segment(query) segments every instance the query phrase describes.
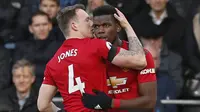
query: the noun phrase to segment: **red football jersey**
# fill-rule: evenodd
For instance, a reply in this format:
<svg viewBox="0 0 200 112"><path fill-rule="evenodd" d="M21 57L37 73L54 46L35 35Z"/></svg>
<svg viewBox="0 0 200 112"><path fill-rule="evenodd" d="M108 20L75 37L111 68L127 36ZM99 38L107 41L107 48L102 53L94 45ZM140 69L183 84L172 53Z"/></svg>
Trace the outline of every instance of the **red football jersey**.
<svg viewBox="0 0 200 112"><path fill-rule="evenodd" d="M96 89L102 91L107 92L106 71L106 67L105 60L103 59L107 59L108 53L110 49L111 45L110 43L100 39L93 39L89 38L81 39L76 38L72 39L65 40L63 44L59 49L51 60L50 60L46 66L44 79L43 84L46 84L56 86L61 94L61 95L64 100L64 109L68 112L100 112L97 110L93 110L85 108L81 100L82 96L81 92L86 92L92 94L93 94L92 89ZM119 52L119 47L118 50Z"/></svg>
<svg viewBox="0 0 200 112"><path fill-rule="evenodd" d="M140 71L126 68L121 68L114 65L108 62L107 63L107 73L109 77L107 80L109 90L108 92L109 96L110 96L117 99L130 99L139 97L139 93L138 88L140 83L150 82L152 81L156 81L156 79L155 68L153 59L150 53L146 50L145 49L146 55L147 64L146 68ZM122 48L127 49L128 49L128 43L125 41L123 41L122 46ZM118 110L112 110L112 112L116 112ZM124 111L119 111L122 112L126 112Z"/></svg>

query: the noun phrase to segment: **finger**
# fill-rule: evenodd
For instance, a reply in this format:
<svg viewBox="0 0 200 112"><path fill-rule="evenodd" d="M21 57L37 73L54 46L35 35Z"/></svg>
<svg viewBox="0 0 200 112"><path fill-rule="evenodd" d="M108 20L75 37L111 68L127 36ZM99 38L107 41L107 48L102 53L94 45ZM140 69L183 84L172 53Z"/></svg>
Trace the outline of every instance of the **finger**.
<svg viewBox="0 0 200 112"><path fill-rule="evenodd" d="M117 14L114 14L114 16L119 22L120 18Z"/></svg>
<svg viewBox="0 0 200 112"><path fill-rule="evenodd" d="M117 10L118 15L122 15L122 13L119 9L115 8L116 12Z"/></svg>
<svg viewBox="0 0 200 112"><path fill-rule="evenodd" d="M118 12L120 12L118 8L116 8L114 9Z"/></svg>

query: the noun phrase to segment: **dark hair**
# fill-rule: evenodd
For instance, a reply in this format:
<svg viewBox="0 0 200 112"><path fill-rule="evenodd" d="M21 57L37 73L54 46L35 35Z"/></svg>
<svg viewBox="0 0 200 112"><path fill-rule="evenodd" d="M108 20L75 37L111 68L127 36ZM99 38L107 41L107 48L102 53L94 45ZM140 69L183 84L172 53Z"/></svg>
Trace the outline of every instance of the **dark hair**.
<svg viewBox="0 0 200 112"><path fill-rule="evenodd" d="M85 9L84 5L80 4L76 4L76 5L66 7L59 11L57 15L57 20L59 27L65 36L68 36L69 30L68 32L69 23L71 20L72 19L76 16L76 10L79 9L83 9L83 10Z"/></svg>
<svg viewBox="0 0 200 112"><path fill-rule="evenodd" d="M104 5L102 6L101 6L93 10L93 16L95 17L96 16L109 15L114 15L116 13L117 14L116 10L114 9L116 8L110 5Z"/></svg>
<svg viewBox="0 0 200 112"><path fill-rule="evenodd" d="M161 25L160 26L152 27L148 27L144 30L143 28L142 32L143 32L140 36L147 39L156 39L160 38L164 36L164 33L165 35L167 31L166 28Z"/></svg>
<svg viewBox="0 0 200 112"><path fill-rule="evenodd" d="M33 18L36 16L46 16L49 22L51 22L51 18L47 15L49 14L45 14L47 13L40 11L38 11L34 13L29 20L29 24L30 26L33 22Z"/></svg>
<svg viewBox="0 0 200 112"><path fill-rule="evenodd" d="M50 0L56 2L57 5L60 6L60 0ZM40 5L41 3L41 2L44 0L40 0Z"/></svg>

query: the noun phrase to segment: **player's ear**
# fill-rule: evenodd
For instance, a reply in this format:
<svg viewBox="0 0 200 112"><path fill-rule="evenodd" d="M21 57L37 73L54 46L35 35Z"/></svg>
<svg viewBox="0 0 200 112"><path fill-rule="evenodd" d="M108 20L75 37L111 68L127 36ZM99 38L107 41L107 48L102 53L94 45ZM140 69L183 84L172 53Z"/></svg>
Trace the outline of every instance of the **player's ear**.
<svg viewBox="0 0 200 112"><path fill-rule="evenodd" d="M29 32L32 33L33 33L33 30L31 25L29 25Z"/></svg>
<svg viewBox="0 0 200 112"><path fill-rule="evenodd" d="M58 9L58 11L62 8L59 6Z"/></svg>
<svg viewBox="0 0 200 112"><path fill-rule="evenodd" d="M121 30L121 26L118 24L116 24L118 34Z"/></svg>
<svg viewBox="0 0 200 112"><path fill-rule="evenodd" d="M36 82L35 81L35 76L33 76L31 80L32 83Z"/></svg>
<svg viewBox="0 0 200 112"><path fill-rule="evenodd" d="M78 28L76 23L74 22L71 23L71 27L74 31L78 31Z"/></svg>
<svg viewBox="0 0 200 112"><path fill-rule="evenodd" d="M51 31L53 26L52 27L52 23L50 21L48 25L49 27L49 31Z"/></svg>

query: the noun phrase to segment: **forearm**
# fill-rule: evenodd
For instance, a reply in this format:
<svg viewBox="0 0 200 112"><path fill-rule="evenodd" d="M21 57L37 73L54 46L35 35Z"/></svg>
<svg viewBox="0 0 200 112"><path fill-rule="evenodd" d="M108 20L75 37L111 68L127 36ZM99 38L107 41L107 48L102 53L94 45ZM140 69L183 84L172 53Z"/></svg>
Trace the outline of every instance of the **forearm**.
<svg viewBox="0 0 200 112"><path fill-rule="evenodd" d="M134 51L132 52L136 55L137 54L141 55L145 57L145 55L143 47L140 41L134 31L132 27L130 26L132 25L127 25L127 27L125 29L127 36L129 44L129 51Z"/></svg>
<svg viewBox="0 0 200 112"><path fill-rule="evenodd" d="M150 111L154 109L156 101L151 99L149 96L143 96L141 97L129 100L120 100L120 107L118 108L123 109L134 109L139 110L137 109L142 110L146 110ZM114 102L112 102L112 107L115 108L114 106Z"/></svg>
<svg viewBox="0 0 200 112"><path fill-rule="evenodd" d="M129 48L128 52L127 50L120 50L120 51L117 55L123 59L127 61L128 60L129 62L131 66L128 68L134 68L132 69L138 68L138 70L140 70L146 67L147 64L146 61L145 55L142 44L140 42L133 29L122 12L121 12L116 8L115 8L117 12L117 14L114 14L114 17L119 21L120 25L125 31L126 32L129 43ZM129 57L127 60L127 56L129 56ZM138 61L135 60L140 60Z"/></svg>
<svg viewBox="0 0 200 112"><path fill-rule="evenodd" d="M125 56L127 60L128 58L127 56L131 57L128 59L130 60L128 60L131 66L132 67L128 67L131 68L135 69L140 70L146 67L147 64L146 59L146 58L143 47L135 33L131 26L129 24L124 28L127 34L128 39L129 43L129 50L127 51L121 51L119 52L119 56Z"/></svg>
<svg viewBox="0 0 200 112"><path fill-rule="evenodd" d="M46 108L39 111L42 112L56 112L61 109L59 108L52 102L50 102Z"/></svg>

